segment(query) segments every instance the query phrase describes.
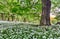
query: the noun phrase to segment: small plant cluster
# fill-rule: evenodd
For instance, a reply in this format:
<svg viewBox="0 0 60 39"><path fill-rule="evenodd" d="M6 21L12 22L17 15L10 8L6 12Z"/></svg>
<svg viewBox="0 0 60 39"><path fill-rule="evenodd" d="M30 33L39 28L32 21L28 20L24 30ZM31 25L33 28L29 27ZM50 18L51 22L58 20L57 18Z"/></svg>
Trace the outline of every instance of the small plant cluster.
<svg viewBox="0 0 60 39"><path fill-rule="evenodd" d="M20 25L19 27L17 26L15 27L9 28L0 30L0 39L60 39L60 27L58 26L50 27L46 26L42 27L43 26L39 27L26 26L21 27Z"/></svg>

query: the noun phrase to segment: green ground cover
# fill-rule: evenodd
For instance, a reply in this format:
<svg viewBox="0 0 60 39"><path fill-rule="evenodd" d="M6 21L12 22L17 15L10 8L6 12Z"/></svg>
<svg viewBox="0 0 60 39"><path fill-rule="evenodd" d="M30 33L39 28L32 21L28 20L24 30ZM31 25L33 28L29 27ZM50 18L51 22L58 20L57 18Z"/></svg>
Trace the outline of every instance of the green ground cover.
<svg viewBox="0 0 60 39"><path fill-rule="evenodd" d="M60 26L40 26L36 27L29 25L31 26L27 25L18 25L16 26L4 29L1 29L0 32L0 39L60 39Z"/></svg>

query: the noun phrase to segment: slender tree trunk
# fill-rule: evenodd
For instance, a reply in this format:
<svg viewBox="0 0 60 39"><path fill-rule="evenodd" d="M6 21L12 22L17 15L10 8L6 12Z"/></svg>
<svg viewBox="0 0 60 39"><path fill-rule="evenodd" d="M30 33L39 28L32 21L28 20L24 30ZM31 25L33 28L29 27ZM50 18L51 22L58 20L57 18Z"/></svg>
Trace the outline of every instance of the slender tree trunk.
<svg viewBox="0 0 60 39"><path fill-rule="evenodd" d="M11 16L12 18L12 20L13 22L15 17L13 13Z"/></svg>
<svg viewBox="0 0 60 39"><path fill-rule="evenodd" d="M2 15L4 15L4 19L2 20L6 21L5 17L5 13Z"/></svg>
<svg viewBox="0 0 60 39"><path fill-rule="evenodd" d="M10 14L8 12L8 19L6 20L10 21L10 17L9 19Z"/></svg>
<svg viewBox="0 0 60 39"><path fill-rule="evenodd" d="M2 12L1 15L2 20L4 20L4 17Z"/></svg>
<svg viewBox="0 0 60 39"><path fill-rule="evenodd" d="M26 18L24 18L23 22L26 22Z"/></svg>
<svg viewBox="0 0 60 39"><path fill-rule="evenodd" d="M50 13L51 5L51 1L49 0L42 0L42 13L40 23L40 25L51 25L50 22Z"/></svg>
<svg viewBox="0 0 60 39"><path fill-rule="evenodd" d="M19 16L17 14L17 21L19 21Z"/></svg>
<svg viewBox="0 0 60 39"><path fill-rule="evenodd" d="M9 22L9 18L8 16L8 20Z"/></svg>

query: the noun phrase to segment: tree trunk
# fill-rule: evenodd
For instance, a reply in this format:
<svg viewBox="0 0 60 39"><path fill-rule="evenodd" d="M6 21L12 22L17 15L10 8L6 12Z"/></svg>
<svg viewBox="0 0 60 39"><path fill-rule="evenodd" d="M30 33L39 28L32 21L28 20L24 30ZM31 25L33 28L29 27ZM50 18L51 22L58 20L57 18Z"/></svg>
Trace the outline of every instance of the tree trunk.
<svg viewBox="0 0 60 39"><path fill-rule="evenodd" d="M5 14L1 13L1 17L3 21L4 20L4 16L3 15Z"/></svg>
<svg viewBox="0 0 60 39"><path fill-rule="evenodd" d="M26 22L27 21L25 17L23 20L23 22Z"/></svg>
<svg viewBox="0 0 60 39"><path fill-rule="evenodd" d="M8 16L8 22L10 18Z"/></svg>
<svg viewBox="0 0 60 39"><path fill-rule="evenodd" d="M42 13L40 23L40 25L51 25L50 22L50 13L51 5L51 1L49 0L42 0Z"/></svg>
<svg viewBox="0 0 60 39"><path fill-rule="evenodd" d="M9 19L10 15L8 12L8 19L6 20L10 21L10 17Z"/></svg>
<svg viewBox="0 0 60 39"><path fill-rule="evenodd" d="M17 21L19 21L19 16L17 14Z"/></svg>
<svg viewBox="0 0 60 39"><path fill-rule="evenodd" d="M13 13L11 16L12 18L12 20L13 22L15 17Z"/></svg>

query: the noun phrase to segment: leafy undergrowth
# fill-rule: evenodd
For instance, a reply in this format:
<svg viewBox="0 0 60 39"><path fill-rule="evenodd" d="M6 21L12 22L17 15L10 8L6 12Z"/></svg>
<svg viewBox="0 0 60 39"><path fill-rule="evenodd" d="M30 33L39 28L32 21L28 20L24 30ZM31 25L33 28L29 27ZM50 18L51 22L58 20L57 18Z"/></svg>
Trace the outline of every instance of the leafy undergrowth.
<svg viewBox="0 0 60 39"><path fill-rule="evenodd" d="M60 26L51 26L53 27L49 26L37 26L39 27L29 26L21 25L20 27L19 25L11 28L9 28L0 30L0 39L60 39Z"/></svg>

